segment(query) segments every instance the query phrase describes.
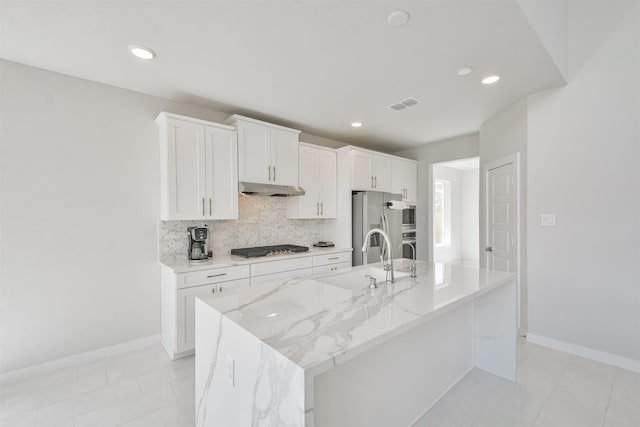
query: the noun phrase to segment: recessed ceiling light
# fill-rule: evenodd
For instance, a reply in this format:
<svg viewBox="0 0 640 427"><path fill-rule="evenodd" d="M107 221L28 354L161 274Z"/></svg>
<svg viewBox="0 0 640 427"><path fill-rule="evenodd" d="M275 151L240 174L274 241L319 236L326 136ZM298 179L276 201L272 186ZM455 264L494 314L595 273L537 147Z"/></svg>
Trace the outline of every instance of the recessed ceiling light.
<svg viewBox="0 0 640 427"><path fill-rule="evenodd" d="M410 17L409 13L403 10L398 10L400 11L395 11L393 12L389 15L387 20L389 25L394 26L400 26L404 25L409 21L409 17Z"/></svg>
<svg viewBox="0 0 640 427"><path fill-rule="evenodd" d="M136 45L130 45L129 48L130 52L135 56L141 59L148 60L152 59L156 56L156 52L152 49L144 46Z"/></svg>
<svg viewBox="0 0 640 427"><path fill-rule="evenodd" d="M465 67L461 67L457 72L457 75L460 76L466 76L470 74L475 69L471 66L463 66Z"/></svg>
<svg viewBox="0 0 640 427"><path fill-rule="evenodd" d="M360 122L354 122L350 124L352 125L351 126L355 128L357 128L362 127L362 123Z"/></svg>
<svg viewBox="0 0 640 427"><path fill-rule="evenodd" d="M499 81L501 77L500 75L490 75L488 76L483 78L482 80L482 84L489 85L495 83Z"/></svg>

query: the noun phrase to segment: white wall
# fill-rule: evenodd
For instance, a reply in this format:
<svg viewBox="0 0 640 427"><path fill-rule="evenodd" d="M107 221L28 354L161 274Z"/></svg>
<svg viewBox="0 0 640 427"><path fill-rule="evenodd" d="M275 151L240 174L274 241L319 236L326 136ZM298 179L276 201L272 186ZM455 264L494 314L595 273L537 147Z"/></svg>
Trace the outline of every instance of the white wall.
<svg viewBox="0 0 640 427"><path fill-rule="evenodd" d="M529 333L640 361L640 4L631 2L580 2L569 3L569 84L565 87L530 96L528 104L528 183L529 329ZM557 214L557 227L540 227L539 222L542 213Z"/></svg>
<svg viewBox="0 0 640 427"><path fill-rule="evenodd" d="M459 262L462 257L463 224L462 220L463 200L463 171L439 165L433 165L433 172L434 181L437 179L445 180L450 182L451 205L450 209L451 227L451 238L450 245L434 246L434 261L445 263Z"/></svg>
<svg viewBox="0 0 640 427"><path fill-rule="evenodd" d="M518 260L520 268L519 284L520 300L520 328L527 330L527 265L526 244L527 240L526 227L527 180L526 176L527 166L527 99L522 99L490 119L480 127L480 142L479 146L480 156L480 213L479 217L480 235L479 241L481 254L485 254L483 249L486 245L485 185L484 166L491 162L516 153L520 155L520 183L519 187L520 193L520 255ZM486 265L486 256L480 256L480 266Z"/></svg>
<svg viewBox="0 0 640 427"><path fill-rule="evenodd" d="M0 190L0 373L160 333L159 270L157 263L157 222L159 214L159 154L158 131L154 118L163 110L215 121L223 121L229 114L166 100L0 60L1 177ZM332 142L318 137L314 142Z"/></svg>
<svg viewBox="0 0 640 427"><path fill-rule="evenodd" d="M432 257L428 250L432 233L430 213L431 205L431 164L436 163L479 156L479 133L473 133L426 144L418 147L402 151L394 154L419 161L418 170L418 199L416 209L417 222L416 226L417 236L417 258L426 261L430 261Z"/></svg>
<svg viewBox="0 0 640 427"><path fill-rule="evenodd" d="M479 264L479 169L469 169L463 171L462 180L462 239L461 258L464 263L469 264Z"/></svg>

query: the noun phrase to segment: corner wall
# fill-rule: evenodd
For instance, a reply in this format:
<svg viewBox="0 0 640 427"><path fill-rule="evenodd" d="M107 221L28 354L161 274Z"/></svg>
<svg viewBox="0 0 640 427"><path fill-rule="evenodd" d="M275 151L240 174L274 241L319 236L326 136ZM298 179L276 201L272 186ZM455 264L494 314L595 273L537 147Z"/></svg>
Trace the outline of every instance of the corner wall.
<svg viewBox="0 0 640 427"><path fill-rule="evenodd" d="M604 2L583 1L569 3L569 85L530 96L528 103L528 190L529 313L529 331L531 335L612 355L600 359L611 362L617 357L630 359L640 366L640 4L632 2ZM557 214L556 227L540 227L540 214Z"/></svg>

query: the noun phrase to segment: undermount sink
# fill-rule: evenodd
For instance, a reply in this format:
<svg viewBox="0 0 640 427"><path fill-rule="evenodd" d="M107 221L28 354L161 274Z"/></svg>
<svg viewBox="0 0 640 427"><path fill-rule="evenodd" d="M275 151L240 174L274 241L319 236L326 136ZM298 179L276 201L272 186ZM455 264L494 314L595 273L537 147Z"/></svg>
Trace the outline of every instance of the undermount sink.
<svg viewBox="0 0 640 427"><path fill-rule="evenodd" d="M367 275L371 276L375 278L379 286L385 285L387 273L382 267L375 267L371 266L365 269L325 276L317 279L318 281L354 291L356 294L360 293L369 286L370 280ZM404 268L402 259L394 260L394 275L396 281L403 278L411 276L409 271L400 271L396 266L397 261L402 270ZM410 261L406 267L410 266Z"/></svg>

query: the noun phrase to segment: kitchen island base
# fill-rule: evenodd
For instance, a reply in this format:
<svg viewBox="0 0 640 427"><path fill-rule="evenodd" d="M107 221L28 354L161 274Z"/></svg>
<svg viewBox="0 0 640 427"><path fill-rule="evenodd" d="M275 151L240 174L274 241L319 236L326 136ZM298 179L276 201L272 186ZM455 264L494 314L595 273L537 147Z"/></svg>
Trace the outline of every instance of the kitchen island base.
<svg viewBox="0 0 640 427"><path fill-rule="evenodd" d="M405 278L392 285L366 291L350 290L331 285L333 277L298 279L265 285L234 295L196 300L196 426L306 426L310 427L407 426L416 422L441 397L474 367L479 368L512 381L516 380L516 277L507 273L447 266L444 283L437 278L432 266L420 265L417 279ZM359 268L353 268L356 277L360 274Z"/></svg>

